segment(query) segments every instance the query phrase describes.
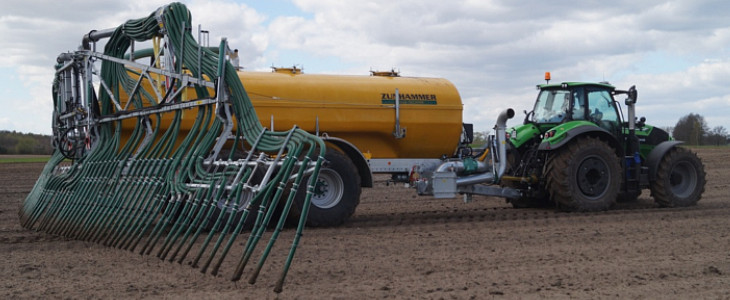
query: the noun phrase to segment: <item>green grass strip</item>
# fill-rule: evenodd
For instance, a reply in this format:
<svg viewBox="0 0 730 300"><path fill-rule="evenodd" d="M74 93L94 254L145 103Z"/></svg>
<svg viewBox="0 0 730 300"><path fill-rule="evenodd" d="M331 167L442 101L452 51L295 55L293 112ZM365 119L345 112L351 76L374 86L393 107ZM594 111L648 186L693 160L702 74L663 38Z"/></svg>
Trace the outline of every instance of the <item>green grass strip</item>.
<svg viewBox="0 0 730 300"><path fill-rule="evenodd" d="M0 156L0 163L47 163L50 158L50 156L36 156L24 157L4 156Z"/></svg>

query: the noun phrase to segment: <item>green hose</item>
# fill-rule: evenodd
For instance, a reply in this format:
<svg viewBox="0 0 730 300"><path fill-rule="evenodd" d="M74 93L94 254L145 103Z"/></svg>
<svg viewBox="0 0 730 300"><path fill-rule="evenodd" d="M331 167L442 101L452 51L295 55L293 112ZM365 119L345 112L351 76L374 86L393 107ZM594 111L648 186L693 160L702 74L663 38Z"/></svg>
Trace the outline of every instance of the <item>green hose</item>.
<svg viewBox="0 0 730 300"><path fill-rule="evenodd" d="M170 3L145 17L127 21L112 31L102 54L83 49L65 57L74 63L59 63L53 85L55 151L19 211L20 222L24 227L146 254L154 252L162 259L183 263L194 249L198 249L189 261L193 267L200 265L201 271L218 274L232 247L245 240L241 256L232 260L238 264L230 278L238 280L261 239L269 235L269 240L249 281L254 282L282 230L300 184L307 184L307 193L294 239L275 290L280 292L303 230L314 187L325 152L325 144L318 137L295 127L288 131L274 132L263 127L233 66L223 58L227 45L225 38L217 48L201 47L190 33L192 15L182 3ZM160 38L166 46L160 58L152 49L133 54L164 60L166 73L128 61L132 43ZM185 78L215 78L215 89L197 80L183 85ZM197 112L191 127L186 128L185 111L192 108ZM185 99L180 92L184 88L195 92L197 99ZM74 98L68 88L83 86ZM95 60L101 62L101 72L93 71ZM164 78L165 89L149 88L162 85L157 76ZM72 165L63 163L66 157L73 159ZM136 121L132 130L126 129L132 121ZM305 183L300 181L308 174L310 179ZM274 219L274 230L267 230Z"/></svg>

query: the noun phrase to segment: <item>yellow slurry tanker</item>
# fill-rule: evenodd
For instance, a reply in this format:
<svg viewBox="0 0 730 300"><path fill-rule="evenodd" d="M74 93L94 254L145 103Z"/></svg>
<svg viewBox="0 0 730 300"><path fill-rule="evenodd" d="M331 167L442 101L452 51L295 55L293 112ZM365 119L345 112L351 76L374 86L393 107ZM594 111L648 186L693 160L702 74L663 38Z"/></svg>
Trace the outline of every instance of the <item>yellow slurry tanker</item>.
<svg viewBox="0 0 730 300"><path fill-rule="evenodd" d="M264 125L273 124L273 128L288 128L295 124L308 131L340 138L350 142L368 158L411 158L426 157L437 158L444 154L451 155L459 144L462 130L462 105L460 97L454 85L445 79L429 78L399 77L396 72L373 72L373 76L345 76L306 74L295 68L275 68L273 72L238 72L260 119Z"/></svg>
<svg viewBox="0 0 730 300"><path fill-rule="evenodd" d="M392 173L395 180L407 182L409 173L414 165L429 161L436 162L442 157L452 157L463 141L462 104L457 90L448 80L437 78L424 78L402 77L393 72L376 73L370 76L344 76L305 74L293 67L266 72L242 72L238 73L263 125L279 130L295 125L322 138L330 150L325 158L330 162L321 170L308 218L308 224L315 226L328 226L341 224L353 213L359 202L360 187L372 187L372 173Z"/></svg>
<svg viewBox="0 0 730 300"><path fill-rule="evenodd" d="M345 222L354 212L359 202L361 187L372 187L372 173L392 174L393 180L407 182L413 166L425 163L438 163L442 157L452 157L460 146L464 146L471 140L471 132L464 131L471 126L462 122L462 104L458 91L450 81L440 78L402 77L396 72L371 72L371 76L306 74L300 69L294 68L273 68L273 72L258 72L238 71L237 75L244 87L262 126L278 131L286 130L294 126L320 137L329 148L325 157L327 164L320 171L307 220L309 226L334 226ZM196 123L197 108L183 110L178 130L180 137L184 137ZM124 120L122 131L122 141L128 139L137 124L132 120ZM181 98L197 98L194 87L187 87L180 91ZM140 51L133 56L139 61L147 61L152 51ZM155 89L144 79L139 87L153 95ZM162 118L162 127L169 127L173 120L172 114ZM301 196L295 204L293 216L298 216L302 201ZM138 70L130 71L130 77L139 79ZM160 78L158 85L166 85L165 78ZM121 92L121 99L128 98L127 93ZM119 105L127 105L124 100Z"/></svg>

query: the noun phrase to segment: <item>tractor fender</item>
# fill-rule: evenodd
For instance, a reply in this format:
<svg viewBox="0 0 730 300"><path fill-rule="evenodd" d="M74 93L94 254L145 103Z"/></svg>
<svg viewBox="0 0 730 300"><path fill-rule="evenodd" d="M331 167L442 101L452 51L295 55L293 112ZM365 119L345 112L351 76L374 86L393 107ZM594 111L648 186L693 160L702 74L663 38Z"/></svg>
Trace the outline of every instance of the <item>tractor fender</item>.
<svg viewBox="0 0 730 300"><path fill-rule="evenodd" d="M582 126L575 127L562 132L555 136L562 135L562 139L552 144L549 139L543 139L543 140L538 147L538 150L545 151L556 150L567 144L577 137L585 135L590 135L597 136L609 142L609 143L616 151L619 156L623 156L623 148L614 136L608 131L600 127L593 125L580 125ZM552 129L551 130L559 129L559 126Z"/></svg>
<svg viewBox="0 0 730 300"><path fill-rule="evenodd" d="M340 138L323 135L321 136L322 140L340 149L354 164L361 179L361 187L373 187L373 181L372 172L367 161L361 152L353 144L346 140Z"/></svg>
<svg viewBox="0 0 730 300"><path fill-rule="evenodd" d="M659 144L651 151L646 160L646 165L649 169L649 180L652 181L656 180L657 171L659 164L666 153L670 150L678 145L683 144L683 141L664 141Z"/></svg>

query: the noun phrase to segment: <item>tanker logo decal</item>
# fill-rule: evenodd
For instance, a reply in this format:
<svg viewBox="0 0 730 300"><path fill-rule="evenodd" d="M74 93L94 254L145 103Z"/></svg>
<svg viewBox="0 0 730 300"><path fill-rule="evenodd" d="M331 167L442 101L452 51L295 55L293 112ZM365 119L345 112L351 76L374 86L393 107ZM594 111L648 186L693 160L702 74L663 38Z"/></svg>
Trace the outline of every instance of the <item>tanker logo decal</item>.
<svg viewBox="0 0 730 300"><path fill-rule="evenodd" d="M437 105L437 98L435 94L419 94L399 93L399 104L412 104L433 105ZM381 104L395 104L395 93L381 93Z"/></svg>

